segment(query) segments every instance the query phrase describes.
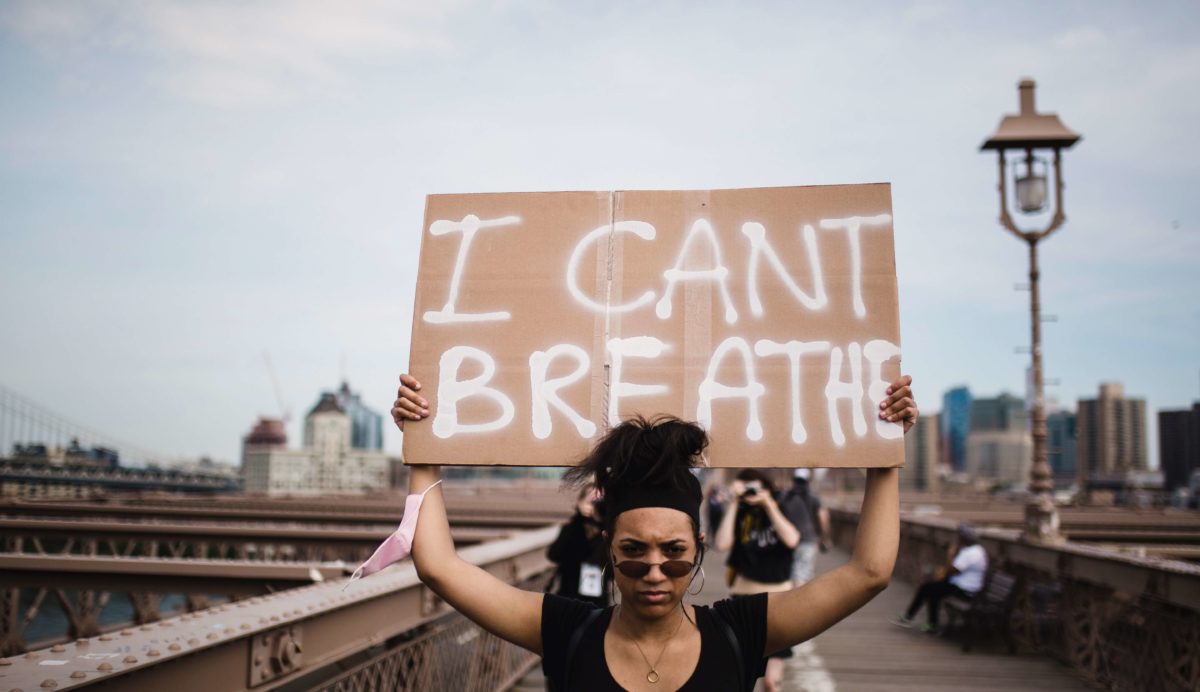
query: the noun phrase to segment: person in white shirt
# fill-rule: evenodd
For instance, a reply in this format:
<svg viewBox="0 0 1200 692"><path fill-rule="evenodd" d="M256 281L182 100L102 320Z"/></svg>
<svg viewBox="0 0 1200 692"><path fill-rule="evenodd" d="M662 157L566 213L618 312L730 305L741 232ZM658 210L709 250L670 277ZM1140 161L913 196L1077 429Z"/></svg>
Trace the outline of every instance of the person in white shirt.
<svg viewBox="0 0 1200 692"><path fill-rule="evenodd" d="M988 562L986 551L978 542L975 528L966 522L959 525L957 541L949 553L954 558L937 572L936 578L921 585L907 610L897 619L896 624L907 627L913 625L913 619L924 604L927 608L927 623L921 627L923 631L935 633L939 631L939 614L941 601L948 596L971 600L982 588Z"/></svg>

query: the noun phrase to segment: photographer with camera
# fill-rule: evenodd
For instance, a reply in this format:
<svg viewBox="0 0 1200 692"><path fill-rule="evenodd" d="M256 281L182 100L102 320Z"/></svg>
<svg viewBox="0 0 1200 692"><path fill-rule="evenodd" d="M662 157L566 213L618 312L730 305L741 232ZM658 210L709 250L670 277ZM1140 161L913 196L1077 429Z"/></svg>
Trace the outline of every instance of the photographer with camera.
<svg viewBox="0 0 1200 692"><path fill-rule="evenodd" d="M780 504L778 494L769 477L759 469L742 469L729 490L737 506L727 511L717 531L716 549L729 552L727 578L731 594L742 595L788 591L793 587L791 576L793 551L800 542L799 517L788 516L789 510ZM790 648L769 654L764 682L768 692L780 689L784 660L792 655Z"/></svg>
<svg viewBox="0 0 1200 692"><path fill-rule="evenodd" d="M560 596L590 603L600 609L609 606L606 594L612 577L604 578L604 566L607 562L605 543L602 534L602 520L599 491L594 484L587 484L579 492L573 517L562 527L557 538L547 549L547 558L558 566L552 581L552 592Z"/></svg>

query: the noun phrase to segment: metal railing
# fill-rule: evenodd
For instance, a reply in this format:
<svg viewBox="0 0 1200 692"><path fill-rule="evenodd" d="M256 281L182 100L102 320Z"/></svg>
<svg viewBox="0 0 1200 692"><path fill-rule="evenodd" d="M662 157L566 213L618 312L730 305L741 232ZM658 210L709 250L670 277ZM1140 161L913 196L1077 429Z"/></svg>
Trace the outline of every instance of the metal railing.
<svg viewBox="0 0 1200 692"><path fill-rule="evenodd" d="M367 689L390 690L446 689L477 690L506 689L537 661L533 655L484 633L456 614L419 581L410 560L346 588L345 578L231 603L0 660L0 687L7 689L70 689L102 683L106 689L129 690L169 689L173 692L246 690ZM459 556L507 582L538 588L550 574L544 550L558 533L556 525L460 550Z"/></svg>
<svg viewBox="0 0 1200 692"><path fill-rule="evenodd" d="M1024 650L1047 653L1068 664L1092 682L1113 690L1200 690L1200 566L1184 562L1141 557L1080 544L1044 545L1021 541L1019 529L980 528L980 542L987 551L991 565L1017 577L1017 593L1006 634ZM956 533L956 520L930 517L904 517L901 522L901 539L895 576L916 585L928 577L934 568L944 563ZM834 541L840 546L852 550L858 522L858 512L832 509Z"/></svg>

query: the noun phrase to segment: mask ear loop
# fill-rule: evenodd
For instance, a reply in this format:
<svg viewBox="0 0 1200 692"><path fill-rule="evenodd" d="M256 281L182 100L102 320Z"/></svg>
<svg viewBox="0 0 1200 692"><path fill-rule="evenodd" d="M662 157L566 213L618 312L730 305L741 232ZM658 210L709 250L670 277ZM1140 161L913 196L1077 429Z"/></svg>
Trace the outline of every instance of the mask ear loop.
<svg viewBox="0 0 1200 692"><path fill-rule="evenodd" d="M346 581L343 585L341 591L344 592L349 585L362 578L364 564L359 566L352 574L349 580ZM438 485L442 484L443 479L439 479L434 483L429 486L419 494L422 501L428 492ZM390 535L386 540L391 540L392 536Z"/></svg>

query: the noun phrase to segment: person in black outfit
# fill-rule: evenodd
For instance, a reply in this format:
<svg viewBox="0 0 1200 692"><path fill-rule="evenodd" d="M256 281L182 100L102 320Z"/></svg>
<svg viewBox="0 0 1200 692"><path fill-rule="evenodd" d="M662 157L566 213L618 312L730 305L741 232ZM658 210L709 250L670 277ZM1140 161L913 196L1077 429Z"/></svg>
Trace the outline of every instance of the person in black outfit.
<svg viewBox="0 0 1200 692"><path fill-rule="evenodd" d="M724 486L718 482L711 482L705 500L705 509L708 526L711 535L715 535L726 512L728 501Z"/></svg>
<svg viewBox="0 0 1200 692"><path fill-rule="evenodd" d="M608 605L605 572L605 545L601 532L601 524L597 510L598 490L592 485L587 485L579 493L574 514L562 528L557 538L547 549L547 558L558 566L554 578L556 588L552 591L557 595L586 602L602 608Z"/></svg>
<svg viewBox="0 0 1200 692"><path fill-rule="evenodd" d="M874 468L869 471L854 553L849 562L800 588L784 592L730 598L707 607L684 602L690 586L702 588L703 539L699 518L703 495L691 468L699 463L709 439L701 426L668 417L632 418L611 429L567 477L578 482L595 481L605 499L604 538L621 605L602 609L559 596L522 590L457 557L451 536L437 467L415 465L410 472L410 492L425 492L411 553L419 578L445 601L485 630L542 656L542 665L551 690L572 692L685 690L691 692L749 692L765 668L764 655L807 641L861 607L888 585L899 543L898 468ZM893 382L879 406L879 417L910 429L919 414L906 376ZM420 382L404 374L391 415L398 425L428 418L428 402L419 395Z"/></svg>
<svg viewBox="0 0 1200 692"><path fill-rule="evenodd" d="M800 533L796 526L798 519L786 505L781 505L772 480L759 469L742 469L729 492L738 499L736 506L727 513L717 532L716 545L718 550L728 551L727 566L734 571L729 593L739 595L789 591L792 587L790 576L794 549L799 543ZM764 677L766 692L779 691L782 681L784 660L793 656L789 647L769 655Z"/></svg>

